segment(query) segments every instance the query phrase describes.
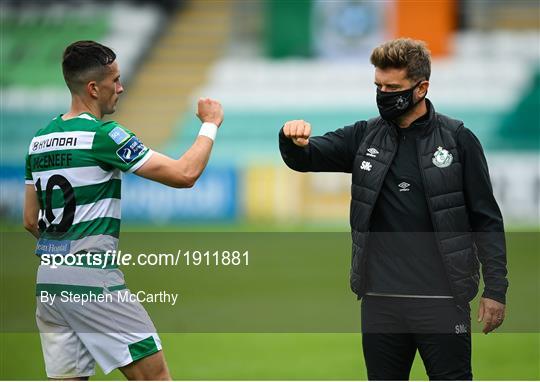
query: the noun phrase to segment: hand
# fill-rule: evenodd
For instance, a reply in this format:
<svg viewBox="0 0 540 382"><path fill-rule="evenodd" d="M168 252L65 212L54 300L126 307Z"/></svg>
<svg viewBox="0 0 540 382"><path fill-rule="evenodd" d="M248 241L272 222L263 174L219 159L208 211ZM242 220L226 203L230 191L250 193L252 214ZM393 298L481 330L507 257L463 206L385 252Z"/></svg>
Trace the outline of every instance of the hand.
<svg viewBox="0 0 540 382"><path fill-rule="evenodd" d="M200 98L198 101L198 109L196 115L203 123L206 122L214 123L218 127L220 126L224 118L224 114L222 106L219 101L208 98Z"/></svg>
<svg viewBox="0 0 540 382"><path fill-rule="evenodd" d="M311 133L311 126L308 122L301 120L295 120L286 122L283 128L283 131L286 137L291 138L294 144L298 146L303 147L309 144L309 137Z"/></svg>
<svg viewBox="0 0 540 382"><path fill-rule="evenodd" d="M501 325L504 320L505 314L505 305L494 300L487 298L482 297L480 300L478 316L478 322L484 322L483 334L487 334L495 329Z"/></svg>

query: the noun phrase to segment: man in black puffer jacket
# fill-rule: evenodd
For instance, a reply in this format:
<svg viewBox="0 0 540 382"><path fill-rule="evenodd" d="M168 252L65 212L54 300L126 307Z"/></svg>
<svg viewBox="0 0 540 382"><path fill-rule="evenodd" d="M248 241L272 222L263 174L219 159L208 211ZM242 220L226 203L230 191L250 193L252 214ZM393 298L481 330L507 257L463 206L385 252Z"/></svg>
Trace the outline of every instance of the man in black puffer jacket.
<svg viewBox="0 0 540 382"><path fill-rule="evenodd" d="M362 300L363 348L369 379L407 380L416 351L420 352L430 379L471 379L471 332L469 303L478 293L480 263L485 286L480 302L478 320L484 322L484 334L501 325L504 318L507 286L506 253L502 216L493 194L486 161L479 140L461 122L437 113L430 101L426 99L431 71L430 54L423 42L409 39L396 39L383 44L372 51L371 62L375 67L375 81L380 117L356 123L318 137L311 137L310 123L300 120L286 122L279 134L280 151L286 164L295 171L323 171L352 173L350 225L352 234L351 290Z"/></svg>

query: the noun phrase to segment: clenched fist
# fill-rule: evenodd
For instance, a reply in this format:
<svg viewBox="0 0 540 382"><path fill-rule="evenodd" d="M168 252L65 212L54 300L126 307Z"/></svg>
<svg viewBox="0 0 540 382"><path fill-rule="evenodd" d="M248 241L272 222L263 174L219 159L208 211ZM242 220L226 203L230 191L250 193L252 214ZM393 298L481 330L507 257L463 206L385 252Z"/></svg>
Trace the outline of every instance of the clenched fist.
<svg viewBox="0 0 540 382"><path fill-rule="evenodd" d="M206 122L214 123L218 127L220 126L224 118L224 114L222 106L219 101L208 98L200 98L198 102L198 109L196 115L203 123Z"/></svg>
<svg viewBox="0 0 540 382"><path fill-rule="evenodd" d="M307 122L303 120L292 120L294 121L289 121L284 124L283 131L285 136L292 139L293 143L301 147L307 146L309 143L309 139L311 132L311 125Z"/></svg>

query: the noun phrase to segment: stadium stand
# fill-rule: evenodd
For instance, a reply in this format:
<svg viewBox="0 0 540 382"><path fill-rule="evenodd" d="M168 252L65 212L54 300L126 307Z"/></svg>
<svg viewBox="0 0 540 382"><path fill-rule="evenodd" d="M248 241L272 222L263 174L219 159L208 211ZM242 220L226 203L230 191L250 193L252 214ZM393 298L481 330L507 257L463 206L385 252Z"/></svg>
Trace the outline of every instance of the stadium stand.
<svg viewBox="0 0 540 382"><path fill-rule="evenodd" d="M361 44L363 51L332 56L306 51L304 45L296 55L294 46L282 46L285 58L273 59L268 45L276 42L270 37L273 15L286 13L273 1L270 13L265 2L217 1L185 1L181 7L173 1L140 4L92 2L77 7L69 2L58 2L53 6L32 5L9 8L2 5L2 24L8 27L1 36L3 69L0 75L2 94L2 163L21 165L29 137L53 115L64 111L70 99L64 87L58 63L61 51L68 42L80 38L100 40L117 50L126 89L114 118L139 135L147 145L176 157L192 143L200 125L193 112L197 97L208 96L219 99L225 107L225 122L212 155L210 175L197 190L175 194L166 192L132 216L151 213L158 219L173 220L204 215L211 219L238 217L278 219L305 218L341 218L346 215L348 184L332 174L292 178L281 162L276 140L277 131L286 120L301 118L311 121L316 135L377 114L372 68L368 61L370 48L385 37L378 28L372 36ZM539 24L529 15L534 13L530 2L516 1L487 6L481 2L460 3L459 30L450 34L447 42L450 54L434 57L429 97L440 111L464 120L481 140L490 161L494 184L506 216L537 219L538 209L537 187L538 179L540 65ZM305 194L315 196L304 203L279 204L287 186ZM126 199L140 205L140 195L158 191L135 184L126 191ZM344 28L346 39L364 38L368 30ZM302 41L310 40L310 21L302 23ZM209 204L230 212L220 215L204 210ZM520 195L503 191L511 184L519 184ZM359 9L349 10L345 17L362 17ZM301 6L295 12L304 12L309 18L310 7ZM234 195L219 194L214 190L234 190ZM166 207L173 201L180 207L174 212ZM369 15L384 17L370 5ZM517 202L521 208L510 208Z"/></svg>
<svg viewBox="0 0 540 382"><path fill-rule="evenodd" d="M70 101L69 94L66 90L60 66L63 49L71 42L82 39L95 39L114 48L122 64L122 77L125 82L129 83L138 62L157 31L164 15L160 9L152 5L135 6L124 3L117 3L110 5L91 3L72 4L64 2L45 3L30 3L15 7L5 3L0 5L3 32L0 37L2 46L0 57L3 66L0 75L0 86L2 93L1 138L1 157L3 163L21 164L24 157L28 142L35 132L56 114L64 112Z"/></svg>
<svg viewBox="0 0 540 382"><path fill-rule="evenodd" d="M171 15L168 25L162 32L161 36L147 53L147 58L140 68L137 76L126 90L125 96L114 118L120 121L131 129L139 132L142 139L151 147L156 147L170 138L171 128L180 115L192 110L188 101L196 88L205 83L208 69L222 53L226 44L231 22L231 3L222 1L205 1L203 2L190 2L178 9Z"/></svg>
<svg viewBox="0 0 540 382"><path fill-rule="evenodd" d="M311 59L266 60L258 57L246 58L225 57L214 66L207 85L197 93L211 94L227 105L227 126L234 126L220 131L220 144L213 155L220 161L232 161L239 165L250 163L258 158L277 163L281 160L275 149L275 131L288 119L302 118L309 120L317 133L340 127L360 119L377 115L374 99L373 70L367 59L351 61L334 61ZM535 116L534 105L517 111L516 106L523 100L533 101L528 92L534 82L535 64L540 57L537 51L529 48L536 37L533 33L513 34L505 39L505 35L466 36L460 35L456 36L455 53L451 57L434 60L429 97L440 111L463 119L482 141L486 149L531 149L531 144L520 146L500 135L502 120L508 115L520 114L529 120ZM195 118L188 116L177 127L176 140L168 145L171 152L178 147L185 147L198 128ZM530 123L529 134L522 138L534 143L535 125ZM485 46L498 48L490 50L480 48ZM500 43L505 40L513 43ZM514 136L520 134L514 130Z"/></svg>
<svg viewBox="0 0 540 382"><path fill-rule="evenodd" d="M107 33L109 28L108 16L104 9L100 9L90 5L90 8L75 10L59 8L42 9L41 7L24 7L17 12L7 7L3 9L2 22L5 33L2 33L2 49L0 55L3 67L0 77L0 86L4 87L21 86L33 87L52 86L63 86L63 81L59 67L59 58L67 43L72 40L83 39L88 36L101 41Z"/></svg>

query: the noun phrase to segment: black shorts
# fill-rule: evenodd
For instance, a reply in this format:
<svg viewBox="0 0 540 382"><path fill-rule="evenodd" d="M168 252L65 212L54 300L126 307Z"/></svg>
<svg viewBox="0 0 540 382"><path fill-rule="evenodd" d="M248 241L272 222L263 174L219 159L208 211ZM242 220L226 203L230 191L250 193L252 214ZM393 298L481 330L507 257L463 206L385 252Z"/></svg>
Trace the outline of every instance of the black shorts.
<svg viewBox="0 0 540 382"><path fill-rule="evenodd" d="M362 317L363 349L369 380L408 380L411 367L417 350L422 358L430 380L472 380L471 357L470 312L469 307L459 309L452 299L431 299L399 297L364 296L362 303Z"/></svg>

